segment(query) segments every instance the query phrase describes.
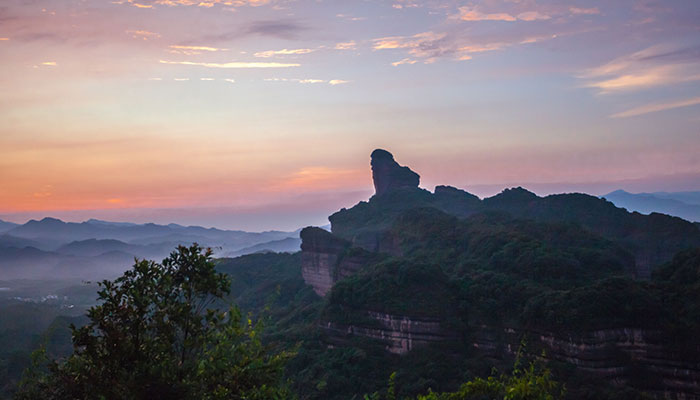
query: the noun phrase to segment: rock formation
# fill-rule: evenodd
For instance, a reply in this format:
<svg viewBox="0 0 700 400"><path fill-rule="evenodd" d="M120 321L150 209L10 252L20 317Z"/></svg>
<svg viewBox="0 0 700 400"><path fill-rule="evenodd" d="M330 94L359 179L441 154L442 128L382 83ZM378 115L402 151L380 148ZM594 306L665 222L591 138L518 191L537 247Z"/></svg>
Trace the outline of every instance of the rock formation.
<svg viewBox="0 0 700 400"><path fill-rule="evenodd" d="M344 325L327 321L323 327L330 335L331 340L342 344L343 340L352 336L362 336L380 340L385 342L387 351L397 354L404 354L416 347L432 343L441 342L447 340L457 340L456 335L442 327L440 319L434 318L423 318L397 315L367 311L366 316L377 323L370 327L355 325Z"/></svg>
<svg viewBox="0 0 700 400"><path fill-rule="evenodd" d="M306 283L310 285L319 296L324 296L338 280L350 276L372 260L373 255L360 249L351 249L350 242L337 237L320 228L308 227L302 230L300 234L302 241L302 276Z"/></svg>
<svg viewBox="0 0 700 400"><path fill-rule="evenodd" d="M371 155L371 165L376 196L381 196L391 191L405 189L415 189L419 187L420 176L409 168L405 166L400 166L394 159L393 155L387 151L382 149L375 149Z"/></svg>

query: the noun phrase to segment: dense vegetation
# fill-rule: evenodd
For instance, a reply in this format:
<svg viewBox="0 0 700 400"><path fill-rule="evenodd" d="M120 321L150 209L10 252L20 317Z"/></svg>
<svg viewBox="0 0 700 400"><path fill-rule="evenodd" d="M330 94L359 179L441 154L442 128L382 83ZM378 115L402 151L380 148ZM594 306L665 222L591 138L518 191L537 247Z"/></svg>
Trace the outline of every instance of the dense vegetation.
<svg viewBox="0 0 700 400"><path fill-rule="evenodd" d="M243 339L255 331L261 341L248 344L261 356L295 352L284 366L284 376L274 378L301 399L395 398L444 399L507 397L513 387L528 387L523 382L542 382L548 395L558 395L553 381L565 382L569 398L640 398L644 392L657 392L663 385L645 365L623 360L628 366L627 387L616 387L594 379L565 362L550 361L546 369L530 370L513 364L513 355L503 351L481 351L472 346L487 335L502 348L519 345L520 340L544 332L566 335L616 328L645 329L656 333L660 345L677 359L694 360L700 353L697 338L700 333L700 247L681 251L665 264L654 267L651 279L639 280L634 269L638 252L649 239L660 238L655 247L677 249L693 243L696 233L691 231L685 239L677 239L695 225L655 216L645 220L626 214L617 228L606 218L616 219L620 213L601 200L572 196L591 207L588 216L552 197L545 200L566 217L557 219L538 204L543 200L517 189L488 204L445 188L437 198L424 191L415 192L409 206L390 209L390 202L374 200L331 217L340 224L338 235L356 244L391 242L390 251L375 254L355 247L343 249L343 257L360 256L368 261L356 274L339 281L323 299L301 278L301 254L257 254L215 261L216 270L231 280L213 294L222 298L212 305L223 311L232 303L241 309L217 320L222 326L237 327L226 340ZM356 335L339 336L327 327L376 326L377 322L368 316L367 311L438 320L453 339L420 347L402 356L387 352L385 342ZM55 354L68 354L68 319L57 319L42 340L54 343ZM108 314L91 311L91 324L73 331L80 349L92 342L91 335ZM52 366L52 371L75 380L74 362ZM167 378L162 365L146 374L154 384ZM473 209L454 216L455 197ZM26 365L26 355L21 363L6 353L2 358L4 365ZM533 340L527 350L529 357L539 356L542 350ZM189 380L173 390L203 390ZM106 302L116 287L105 287L99 297ZM24 348L35 347L42 337L38 332ZM79 360L87 354L81 349L67 360ZM589 225L594 218L603 218L596 230ZM260 323L248 327L243 314ZM126 353L129 369L146 367L136 366ZM133 301L142 288L129 293ZM350 215L362 222L352 226ZM535 205L522 210L523 201ZM199 355L207 352L200 342ZM680 226L678 233L668 227ZM493 367L503 372L493 375ZM391 376L390 390L385 389Z"/></svg>
<svg viewBox="0 0 700 400"><path fill-rule="evenodd" d="M187 248L181 246L160 264L147 260L137 261L133 268L114 281L102 281L99 293L100 304L88 310L89 323L81 327L71 327L74 351L64 362L48 361L48 372L43 372L39 363L28 371L15 398L20 399L144 399L159 398L182 399L271 399L288 397L280 375L284 361L289 355L284 352L271 352L261 343L259 327L249 319L245 323L238 308L213 308L214 304L230 292L230 283L226 275L216 272L210 250L204 251L196 245Z"/></svg>
<svg viewBox="0 0 700 400"><path fill-rule="evenodd" d="M383 234L400 238L401 254L385 256L372 262L355 275L339 281L324 299L301 289L296 297L291 287L303 287L296 255L257 255L228 260L221 265L235 280L249 276L253 268L259 275L271 265L267 285L257 281L240 300L247 304L254 304L247 296L259 299L253 309L261 310L262 299L278 292L286 298L282 315L292 309L309 311L292 322L274 325L267 335L282 343L286 338L274 332L296 332L288 345L299 344L297 356L287 365L287 376L294 378L294 390L303 398L350 398L358 393L371 393L383 387L391 371L396 371L395 383L398 396L417 395L429 391L455 391L464 382L489 375L492 366L507 371L512 360L478 352L470 345L481 326L512 328L524 332L558 332L565 334L622 327L654 330L674 338L670 351L686 357L698 354L697 341L692 334L698 330L698 287L699 249L682 252L670 262L658 268L651 280L635 280L633 271L634 257L626 247L571 222L541 222L515 218L500 212L477 213L461 220L433 208L417 208L399 213ZM366 310L401 315L439 317L447 329L457 333L454 341L418 348L403 356L386 353L382 342L356 336L339 339L321 327L327 323L372 327L376 322L367 317ZM635 366L630 383L637 387L616 388L587 378L567 364L555 363L551 366L555 377L567 382L571 398L638 398L642 389L658 390L659 381L644 378L650 375L643 365ZM274 313L281 309L273 304L267 312ZM536 355L541 349L533 345L529 352ZM279 262L289 262L283 269Z"/></svg>

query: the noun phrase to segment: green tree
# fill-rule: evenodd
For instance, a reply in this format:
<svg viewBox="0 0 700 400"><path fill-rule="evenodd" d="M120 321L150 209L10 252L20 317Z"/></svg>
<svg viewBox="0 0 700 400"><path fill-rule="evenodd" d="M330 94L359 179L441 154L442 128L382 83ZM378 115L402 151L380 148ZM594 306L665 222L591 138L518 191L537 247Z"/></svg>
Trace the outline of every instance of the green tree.
<svg viewBox="0 0 700 400"><path fill-rule="evenodd" d="M290 353L273 353L260 342L261 325L243 317L235 306L223 307L231 284L226 275L216 272L210 249L204 250L196 244L189 247L180 246L161 263L138 259L132 268L114 281L102 281L98 295L100 303L88 310L89 324L79 328L72 326L74 353L61 363L49 361L44 373L36 366L27 372L15 399L194 399L272 399L289 397L282 380L283 366Z"/></svg>
<svg viewBox="0 0 700 400"><path fill-rule="evenodd" d="M564 388L554 380L549 369L543 367L537 362L533 361L525 368L520 367L520 356L517 357L513 374L497 376L493 375L486 378L476 378L461 385L458 391L447 393L438 393L432 392L426 395L418 396L418 400L478 400L482 399L505 400L554 400L562 398L564 394Z"/></svg>

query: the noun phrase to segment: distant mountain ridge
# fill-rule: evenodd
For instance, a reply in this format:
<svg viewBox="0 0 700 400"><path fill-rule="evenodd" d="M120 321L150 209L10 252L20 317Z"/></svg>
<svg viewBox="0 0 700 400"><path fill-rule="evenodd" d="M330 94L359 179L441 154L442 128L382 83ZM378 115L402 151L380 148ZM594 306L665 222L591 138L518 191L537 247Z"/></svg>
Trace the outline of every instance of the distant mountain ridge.
<svg viewBox="0 0 700 400"><path fill-rule="evenodd" d="M2 233L12 229L20 225L10 222L0 220L0 233Z"/></svg>
<svg viewBox="0 0 700 400"><path fill-rule="evenodd" d="M692 222L696 222L700 221L700 192L675 192L635 193L630 193L623 190L617 190L601 197L614 203L616 206L624 208L630 211L636 211L645 214L649 214L653 212L661 213L679 217Z"/></svg>
<svg viewBox="0 0 700 400"><path fill-rule="evenodd" d="M97 279L118 274L133 264L133 258L161 260L179 244L188 245L195 242L205 247L211 247L217 257L235 253L237 255L263 251L294 251L299 245L298 232L269 231L265 232L250 232L174 224L160 225L151 223L141 224L105 221L94 219L78 223L49 217L39 220L31 220L22 225L7 223L8 229L0 234L0 279L30 278L68 278Z"/></svg>

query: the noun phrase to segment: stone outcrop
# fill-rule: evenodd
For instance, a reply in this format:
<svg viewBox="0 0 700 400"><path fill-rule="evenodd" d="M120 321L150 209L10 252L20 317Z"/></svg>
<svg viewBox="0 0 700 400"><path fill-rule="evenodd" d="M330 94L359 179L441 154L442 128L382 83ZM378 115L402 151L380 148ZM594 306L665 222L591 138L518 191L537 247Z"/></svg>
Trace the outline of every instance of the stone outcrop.
<svg viewBox="0 0 700 400"><path fill-rule="evenodd" d="M498 358L505 356L515 356L521 341L525 338L527 345L526 351L534 356L543 356L547 359L574 365L577 370L593 378L603 380L619 386L628 385L631 377L640 375L640 368L647 372L641 375L648 376L646 384L647 389L664 398L691 399L700 399L700 361L691 354L698 354L700 348L685 349L686 355L670 351L668 340L659 332L633 328L623 328L600 330L570 334L561 334L500 327L481 326L471 335L473 347L483 355Z"/></svg>
<svg viewBox="0 0 700 400"><path fill-rule="evenodd" d="M385 341L387 350L396 354L404 354L416 347L428 344L457 338L455 335L442 327L439 319L413 317L366 311L366 316L378 324L374 326L343 325L327 321L323 327L336 341L353 336L360 336Z"/></svg>
<svg viewBox="0 0 700 400"><path fill-rule="evenodd" d="M305 282L310 285L318 295L323 296L330 290L334 283L355 273L372 259L373 255L360 249L351 249L351 243L335 236L329 232L317 227L307 227L302 230L300 234L302 241L302 276Z"/></svg>
<svg viewBox="0 0 700 400"><path fill-rule="evenodd" d="M379 149L372 151L371 158L371 166L376 196L381 196L392 191L404 189L417 189L420 181L420 176L409 168L405 166L400 166L394 159L393 155L386 150Z"/></svg>

